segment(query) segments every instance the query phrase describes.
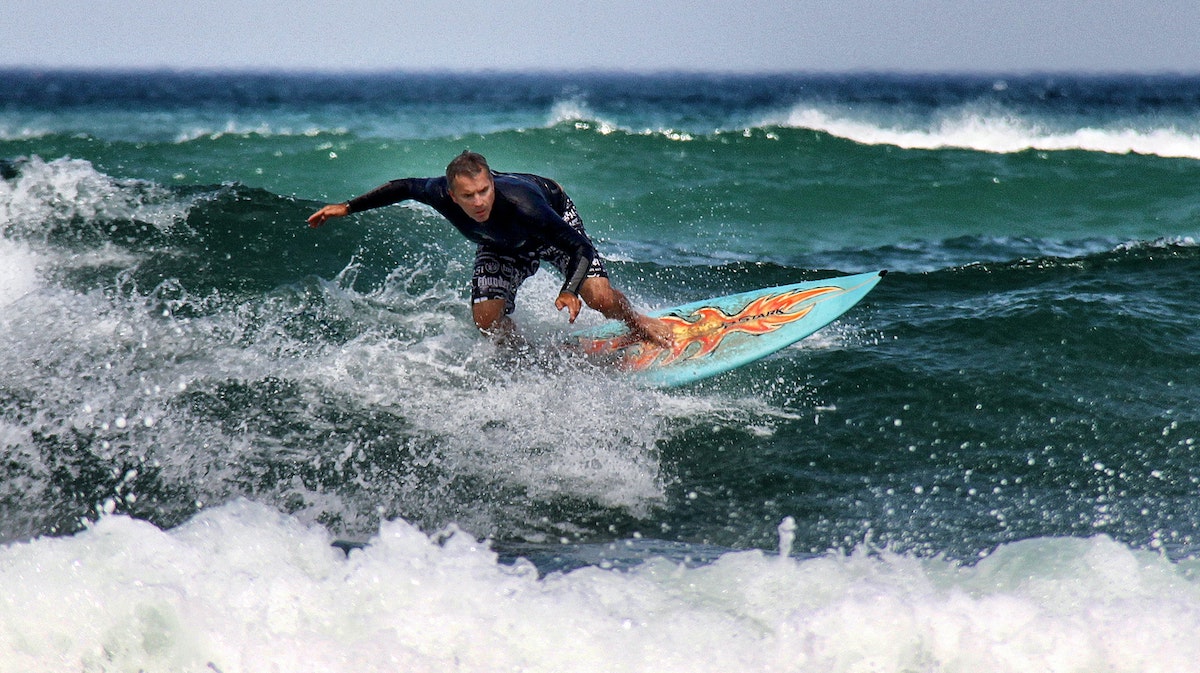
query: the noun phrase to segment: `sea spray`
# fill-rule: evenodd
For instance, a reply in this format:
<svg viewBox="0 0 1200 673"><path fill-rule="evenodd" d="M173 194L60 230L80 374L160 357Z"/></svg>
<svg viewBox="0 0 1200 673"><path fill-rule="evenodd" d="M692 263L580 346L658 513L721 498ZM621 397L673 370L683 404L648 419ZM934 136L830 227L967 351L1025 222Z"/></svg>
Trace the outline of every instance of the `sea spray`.
<svg viewBox="0 0 1200 673"><path fill-rule="evenodd" d="M785 559L791 555L793 545L795 538L796 523L794 518L789 516L784 518L778 527L779 539L779 555L781 559Z"/></svg>

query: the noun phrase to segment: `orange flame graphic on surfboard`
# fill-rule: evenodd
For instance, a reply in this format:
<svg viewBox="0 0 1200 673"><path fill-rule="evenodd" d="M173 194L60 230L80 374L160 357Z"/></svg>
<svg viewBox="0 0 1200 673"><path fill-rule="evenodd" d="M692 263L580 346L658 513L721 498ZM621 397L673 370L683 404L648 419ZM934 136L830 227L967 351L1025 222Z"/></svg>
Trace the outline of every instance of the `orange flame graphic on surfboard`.
<svg viewBox="0 0 1200 673"><path fill-rule="evenodd" d="M753 300L732 316L713 306L702 307L686 316L666 315L659 318L671 326L674 334L674 345L668 349L643 340L635 334L627 334L607 339L584 340L583 347L588 354L600 354L624 351L621 366L627 370L639 371L654 366L662 366L703 357L719 349L726 338L738 333L754 336L772 332L807 315L815 305L814 299L833 293L845 292L841 287L830 286L801 290L794 290Z"/></svg>

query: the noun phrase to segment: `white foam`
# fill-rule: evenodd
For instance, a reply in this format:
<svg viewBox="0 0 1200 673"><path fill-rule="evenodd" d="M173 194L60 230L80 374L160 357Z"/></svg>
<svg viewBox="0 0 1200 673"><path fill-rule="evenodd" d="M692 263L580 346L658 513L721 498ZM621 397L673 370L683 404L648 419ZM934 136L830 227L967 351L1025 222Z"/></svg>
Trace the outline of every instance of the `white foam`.
<svg viewBox="0 0 1200 673"><path fill-rule="evenodd" d="M379 296L365 296L330 282L243 303L190 297L185 288L170 288L164 294L173 306L195 302L197 316L175 318L162 308L154 290L147 296L71 291L49 286L19 311L0 315L0 368L38 413L29 417L30 430L53 435L67 426L85 435L101 459L156 464L155 480L167 485L184 484L199 501L223 501L231 490L289 506L304 517L339 517L341 532L360 536L377 524L379 503L438 524L455 519L485 534L528 535L535 540L573 531L569 515L543 523L540 517L549 502L622 509L643 517L666 497L656 446L669 432L659 392L634 390L601 374L575 368L551 346L539 366L508 368L471 324L457 283L426 283L415 268L414 279L392 278ZM329 310L335 319L371 325L346 343L311 341L286 325L312 308ZM259 464L318 464L332 475L333 485L287 480L248 483L242 471ZM223 407L226 391L252 391L277 384L285 394L242 427L229 423L244 410ZM345 414L370 426L379 416L380 434L328 432L323 412ZM53 517L52 508L41 506L46 479L12 493L14 506ZM521 303L555 291L558 282L544 273ZM310 420L283 435L275 421L293 414ZM539 308L561 333L567 322L544 301ZM10 448L38 455L44 449L25 436ZM33 524L6 530L9 536L42 529ZM536 333L540 320L523 314L521 321ZM538 343L553 344L553 334L534 335ZM18 275L27 285L34 276Z"/></svg>
<svg viewBox="0 0 1200 673"><path fill-rule="evenodd" d="M1107 538L1031 540L1006 546L973 567L888 553L831 554L799 561L757 551L727 553L708 566L689 568L658 558L626 571L590 567L540 578L530 563L501 564L487 545L454 528L429 536L402 521L386 522L368 547L343 558L325 531L245 501L206 512L169 532L125 517L110 516L71 538L45 539L0 548L0 661L13 671L107 670L372 672L377 671L638 671L671 672L787 671L1092 672L1185 671L1200 661L1200 587L1190 569L1145 552L1135 552Z"/></svg>
<svg viewBox="0 0 1200 673"><path fill-rule="evenodd" d="M296 120L297 126L282 125L264 120L227 119L222 123L207 119L192 121L189 127L180 131L175 138L175 143L184 144L202 139L215 140L227 137L243 137L253 135L265 138L284 137L301 137L314 138L324 135L345 136L350 132L344 125L325 128L309 124L304 126L302 120Z"/></svg>
<svg viewBox="0 0 1200 673"><path fill-rule="evenodd" d="M7 141L30 140L41 138L50 135L51 131L45 129L27 125L23 125L19 126L15 125L11 121L7 123L0 121L0 141Z"/></svg>
<svg viewBox="0 0 1200 673"><path fill-rule="evenodd" d="M644 129L639 132L600 117L581 99L558 100L553 106L548 117L546 127L553 127L566 123L573 123L576 129L582 131L593 130L604 136L619 132L629 134L639 134L645 136L660 136L669 140L684 142L695 140L695 135L691 132L662 127Z"/></svg>
<svg viewBox="0 0 1200 673"><path fill-rule="evenodd" d="M644 515L665 497L655 444L666 434L654 391L638 391L601 376L571 375L569 362L552 351L542 354L543 364L505 374L497 371L494 348L468 329L406 343L368 335L307 366L304 376L362 405L376 405L403 418L413 441L414 461L436 464L460 479L470 479L513 494L518 503L499 498L478 502L458 519L482 530L491 530L503 512L565 497L588 500ZM403 494L425 503L431 496L427 489ZM528 515L515 514L512 521L523 521Z"/></svg>
<svg viewBox="0 0 1200 673"><path fill-rule="evenodd" d="M186 213L187 204L177 201L164 191L148 182L115 179L99 171L88 161L63 157L48 162L34 155L18 162L19 174L13 179L0 181L0 232L12 238L16 235L31 239L41 238L55 225L73 222L87 223L81 226L91 226L118 219L137 219L166 228L180 220Z"/></svg>
<svg viewBox="0 0 1200 673"><path fill-rule="evenodd" d="M1055 151L1064 150L1080 150L1118 154L1135 153L1167 157L1200 158L1200 133L1189 132L1174 126L1135 126L1085 127L1063 130L1051 130L1016 115L992 111L982 112L967 108L941 116L923 125L884 123L848 112L834 111L808 105L799 105L790 111L781 122L784 126L816 130L864 144L877 145L892 145L907 149L932 149L959 148L998 153L1011 153L1029 150Z"/></svg>
<svg viewBox="0 0 1200 673"><path fill-rule="evenodd" d="M35 290L40 286L37 270L39 258L25 245L0 237L0 310L18 299Z"/></svg>
<svg viewBox="0 0 1200 673"><path fill-rule="evenodd" d="M599 118L581 99L568 99L555 102L549 114L547 126L552 127L560 124L573 122L580 130L593 128L604 136L621 129L614 123Z"/></svg>

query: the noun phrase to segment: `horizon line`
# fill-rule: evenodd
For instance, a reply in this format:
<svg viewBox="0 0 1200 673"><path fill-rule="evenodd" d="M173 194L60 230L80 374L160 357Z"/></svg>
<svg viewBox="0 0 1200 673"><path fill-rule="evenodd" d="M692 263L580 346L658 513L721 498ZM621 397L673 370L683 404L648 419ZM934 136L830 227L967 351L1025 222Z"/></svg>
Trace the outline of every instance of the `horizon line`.
<svg viewBox="0 0 1200 673"><path fill-rule="evenodd" d="M93 66L71 65L0 64L0 73L63 74L125 74L232 75L327 76L604 76L655 77L685 76L712 77L821 77L844 76L883 77L967 77L990 78L1079 77L1107 78L1112 77L1168 77L1181 78L1200 77L1200 70L1167 69L1121 70L1099 69L968 69L964 68L922 69L868 67L836 69L703 69L681 68L639 69L594 67L552 68L539 67L523 68L425 68L345 67L341 68L253 66Z"/></svg>

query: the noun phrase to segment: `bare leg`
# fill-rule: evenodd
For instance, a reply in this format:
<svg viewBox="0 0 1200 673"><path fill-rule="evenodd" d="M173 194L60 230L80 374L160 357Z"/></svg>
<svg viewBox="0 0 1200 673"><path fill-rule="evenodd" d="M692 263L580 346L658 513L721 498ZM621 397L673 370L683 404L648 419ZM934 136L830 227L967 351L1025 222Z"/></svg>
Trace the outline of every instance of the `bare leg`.
<svg viewBox="0 0 1200 673"><path fill-rule="evenodd" d="M673 333L670 326L660 320L642 314L636 311L623 293L613 287L607 278L599 277L586 278L580 288L580 295L586 304L611 319L620 320L628 325L632 331L662 347L669 348L673 343Z"/></svg>
<svg viewBox="0 0 1200 673"><path fill-rule="evenodd" d="M484 334L493 340L497 345L506 346L521 345L523 341L517 332L515 323L505 314L506 302L502 299L491 299L472 304L473 319L478 329Z"/></svg>

